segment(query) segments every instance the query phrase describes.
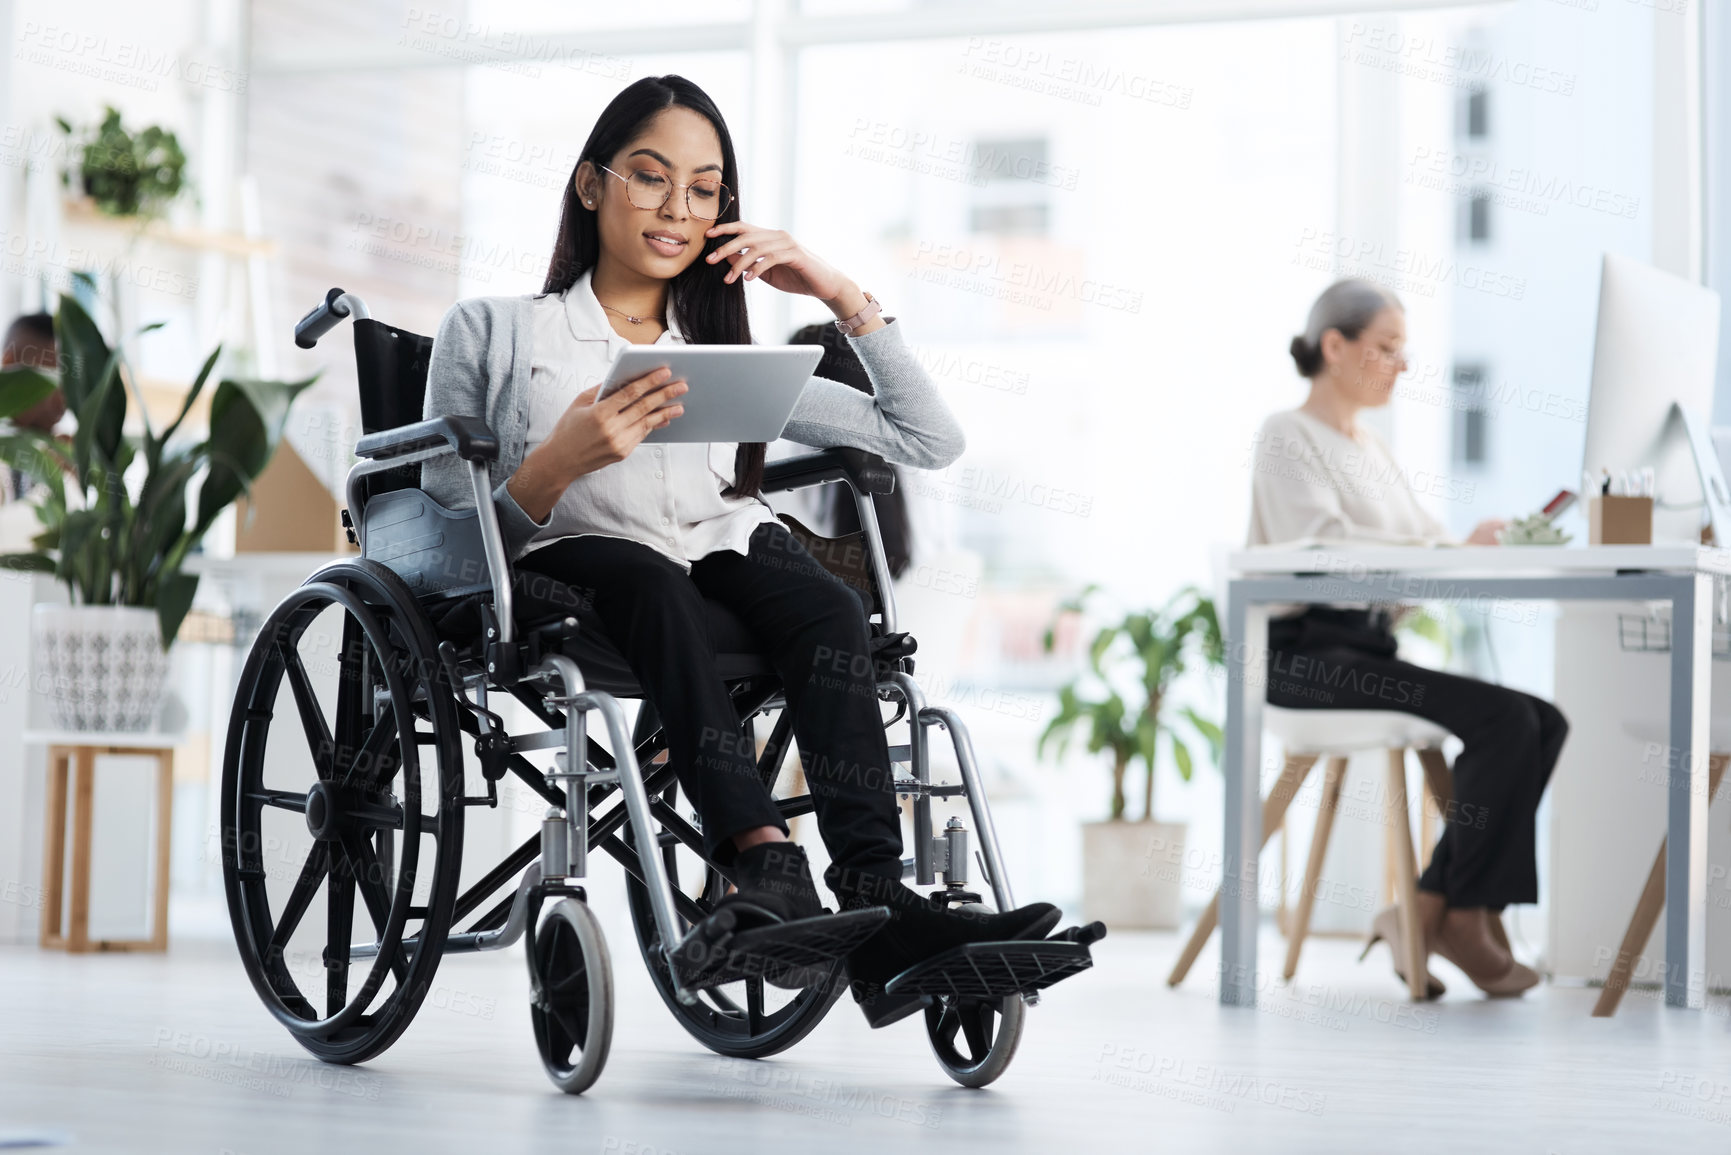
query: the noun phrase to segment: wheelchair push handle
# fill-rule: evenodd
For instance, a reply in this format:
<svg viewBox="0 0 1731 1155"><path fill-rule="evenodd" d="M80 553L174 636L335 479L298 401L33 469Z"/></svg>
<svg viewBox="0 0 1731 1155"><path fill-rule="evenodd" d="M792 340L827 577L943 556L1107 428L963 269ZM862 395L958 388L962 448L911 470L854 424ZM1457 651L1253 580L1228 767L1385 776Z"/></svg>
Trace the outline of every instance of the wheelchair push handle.
<svg viewBox="0 0 1731 1155"><path fill-rule="evenodd" d="M370 318L370 314L363 301L357 296L345 292L339 287L333 287L327 293L324 299L301 319L295 326L295 344L302 349L312 349L319 340L342 320L351 316L358 320Z"/></svg>

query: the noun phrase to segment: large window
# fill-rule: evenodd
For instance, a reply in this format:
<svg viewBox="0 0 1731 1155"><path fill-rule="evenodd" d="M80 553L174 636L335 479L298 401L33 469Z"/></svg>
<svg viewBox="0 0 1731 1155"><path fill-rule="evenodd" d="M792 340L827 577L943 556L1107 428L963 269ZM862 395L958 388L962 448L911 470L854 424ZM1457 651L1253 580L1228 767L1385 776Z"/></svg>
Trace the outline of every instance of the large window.
<svg viewBox="0 0 1731 1155"><path fill-rule="evenodd" d="M801 91L794 225L802 238L883 297L921 348L970 435L963 463L915 482L910 490L953 541L983 554L988 580L1012 585L1096 576L1149 590L1167 589L1196 559L1177 560L1168 542L1238 536L1246 514L1236 476L1260 412L1297 399L1283 331L1246 332L1247 317L1274 318L1282 328L1300 324L1306 295L1326 280L1335 190L1334 23L1310 22L933 41L898 47L891 75L877 46L813 48L802 54L801 78L824 77ZM1220 421L1225 396L1242 420ZM1269 174L1277 174L1282 196L1269 196Z"/></svg>

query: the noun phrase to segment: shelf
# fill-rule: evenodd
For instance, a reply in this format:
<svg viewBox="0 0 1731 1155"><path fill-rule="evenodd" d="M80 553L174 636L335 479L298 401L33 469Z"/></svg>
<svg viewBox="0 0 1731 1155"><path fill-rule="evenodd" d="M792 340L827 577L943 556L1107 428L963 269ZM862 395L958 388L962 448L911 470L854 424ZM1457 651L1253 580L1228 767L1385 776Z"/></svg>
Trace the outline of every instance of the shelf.
<svg viewBox="0 0 1731 1155"><path fill-rule="evenodd" d="M62 212L66 223L149 240L194 251L222 253L234 258L273 257L279 252L275 240L247 236L236 232L172 225L162 219L118 218L102 213L90 198L69 198L62 198Z"/></svg>

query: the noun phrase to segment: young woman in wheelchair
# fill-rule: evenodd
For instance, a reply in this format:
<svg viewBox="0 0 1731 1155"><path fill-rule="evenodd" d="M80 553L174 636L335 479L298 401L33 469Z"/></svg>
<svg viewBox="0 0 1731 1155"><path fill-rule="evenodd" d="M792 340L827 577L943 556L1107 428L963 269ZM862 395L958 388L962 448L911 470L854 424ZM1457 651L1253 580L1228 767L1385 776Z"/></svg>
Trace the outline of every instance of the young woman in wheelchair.
<svg viewBox="0 0 1731 1155"><path fill-rule="evenodd" d="M844 909L888 906L890 921L845 958L854 993L876 1026L919 1008L918 1000L891 1000L880 985L908 967L960 944L1046 936L1059 911L1043 902L996 914L964 913L904 886L900 821L871 652L870 627L859 595L816 562L761 498L764 444L641 443L646 434L679 418L684 385L660 369L597 401L598 384L616 353L628 344L750 343L745 281L823 300L871 377L872 395L817 376L806 385L783 436L815 446L851 445L916 468L943 468L963 452L963 432L894 323L859 286L786 233L741 220L738 172L730 133L710 98L686 79L672 75L638 80L603 110L571 174L543 292L532 296L476 298L453 305L440 325L428 374L425 415L462 414L485 418L500 440L493 495L527 616L541 606L583 604L627 660L666 729L670 765L701 819L705 853L738 888L720 903L743 925L771 927L826 915L806 861L757 771L716 661L703 607L706 596L731 608L778 670L830 864L824 878ZM460 461L427 464L422 486L449 508L473 504Z"/></svg>

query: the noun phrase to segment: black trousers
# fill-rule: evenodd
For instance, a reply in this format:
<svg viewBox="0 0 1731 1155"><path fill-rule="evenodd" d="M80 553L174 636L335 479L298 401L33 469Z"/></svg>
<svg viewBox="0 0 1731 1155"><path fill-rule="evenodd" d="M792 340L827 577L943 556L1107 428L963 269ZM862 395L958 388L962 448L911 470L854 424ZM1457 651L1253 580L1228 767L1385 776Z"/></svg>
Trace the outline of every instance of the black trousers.
<svg viewBox="0 0 1731 1155"><path fill-rule="evenodd" d="M1440 841L1418 887L1444 895L1450 906L1502 908L1508 904L1537 901L1536 810L1569 729L1563 714L1549 702L1516 690L1417 666L1395 657L1396 641L1381 613L1315 607L1296 617L1271 621L1267 695L1269 704L1296 709L1382 709L1416 715L1437 723L1461 739L1465 746L1453 765L1454 796Z"/></svg>
<svg viewBox="0 0 1731 1155"><path fill-rule="evenodd" d="M858 595L818 563L780 521L756 527L746 556L724 549L694 561L689 572L640 541L594 535L569 538L531 552L516 563L517 572L540 574L547 580L522 582L520 588L557 606L589 603L606 634L625 657L665 726L671 768L702 820L705 854L725 866L734 856L733 834L765 826L789 829L755 770L755 751L746 744L736 709L718 672L704 605L705 596L725 604L745 623L782 678L793 730L822 838L836 869L900 878L902 844L889 753L878 702L865 608Z"/></svg>

